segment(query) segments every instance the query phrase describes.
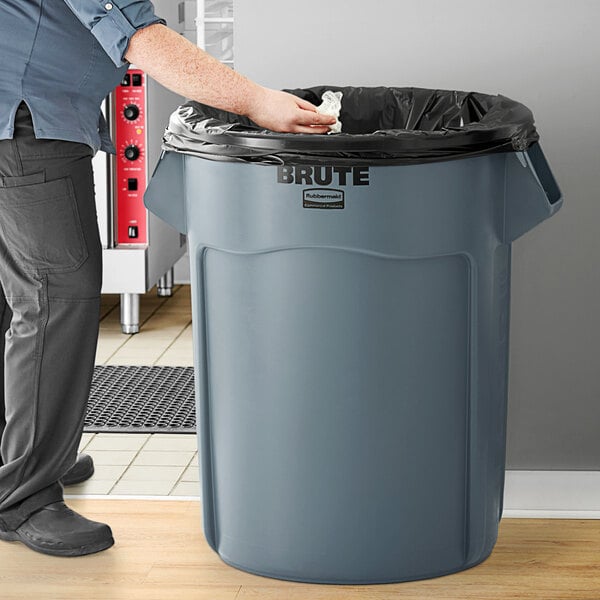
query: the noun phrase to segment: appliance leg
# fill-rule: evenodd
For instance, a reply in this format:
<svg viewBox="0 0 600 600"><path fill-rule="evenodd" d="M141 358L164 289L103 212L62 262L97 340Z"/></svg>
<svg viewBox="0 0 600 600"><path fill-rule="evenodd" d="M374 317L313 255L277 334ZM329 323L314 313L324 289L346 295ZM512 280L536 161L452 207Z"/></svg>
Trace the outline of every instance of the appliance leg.
<svg viewBox="0 0 600 600"><path fill-rule="evenodd" d="M139 294L132 294L126 293L121 295L120 307L121 311L121 328L123 333L128 334L134 334L139 332L139 320L140 298Z"/></svg>
<svg viewBox="0 0 600 600"><path fill-rule="evenodd" d="M173 267L168 271L158 280L157 287L157 295L160 297L168 297L172 296L172 292L174 277L174 267Z"/></svg>

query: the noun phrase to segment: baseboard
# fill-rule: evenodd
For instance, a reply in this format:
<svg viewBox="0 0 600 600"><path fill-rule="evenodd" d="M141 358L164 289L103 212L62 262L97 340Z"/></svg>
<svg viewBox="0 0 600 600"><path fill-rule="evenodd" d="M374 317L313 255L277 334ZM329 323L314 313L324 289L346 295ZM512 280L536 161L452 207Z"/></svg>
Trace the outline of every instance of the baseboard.
<svg viewBox="0 0 600 600"><path fill-rule="evenodd" d="M556 518L579 519L600 519L600 471L507 471L506 475L503 516L507 518Z"/></svg>
<svg viewBox="0 0 600 600"><path fill-rule="evenodd" d="M503 518L582 519L600 519L600 471L506 471ZM179 497L175 496L75 495L68 495L68 499L135 500L186 501L200 501L199 496Z"/></svg>

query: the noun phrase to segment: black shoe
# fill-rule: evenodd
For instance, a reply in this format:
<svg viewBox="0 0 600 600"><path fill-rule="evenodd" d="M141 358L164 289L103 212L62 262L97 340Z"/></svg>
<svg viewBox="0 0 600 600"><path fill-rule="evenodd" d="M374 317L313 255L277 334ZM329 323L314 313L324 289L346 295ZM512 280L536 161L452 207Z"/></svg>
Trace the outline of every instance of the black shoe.
<svg viewBox="0 0 600 600"><path fill-rule="evenodd" d="M82 482L90 478L94 472L94 465L91 456L82 453L78 455L76 462L67 472L63 477L61 481L64 486L74 485Z"/></svg>
<svg viewBox="0 0 600 600"><path fill-rule="evenodd" d="M62 502L55 502L41 509L33 514L14 531L0 531L0 539L7 541L20 541L33 550L46 554L58 556L80 556L95 553L110 547L114 544L111 528L107 525L89 520L70 509Z"/></svg>

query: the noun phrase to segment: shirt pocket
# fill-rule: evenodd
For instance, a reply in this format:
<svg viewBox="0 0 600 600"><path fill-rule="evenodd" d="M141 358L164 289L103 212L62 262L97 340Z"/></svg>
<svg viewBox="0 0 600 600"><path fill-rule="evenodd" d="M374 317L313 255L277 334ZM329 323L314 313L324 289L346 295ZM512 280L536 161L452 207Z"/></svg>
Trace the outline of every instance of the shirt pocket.
<svg viewBox="0 0 600 600"><path fill-rule="evenodd" d="M67 177L47 182L24 185L12 185L8 187L0 187L0 228L10 257L26 271L42 274L63 273L77 270L89 256L83 233L72 181Z"/></svg>

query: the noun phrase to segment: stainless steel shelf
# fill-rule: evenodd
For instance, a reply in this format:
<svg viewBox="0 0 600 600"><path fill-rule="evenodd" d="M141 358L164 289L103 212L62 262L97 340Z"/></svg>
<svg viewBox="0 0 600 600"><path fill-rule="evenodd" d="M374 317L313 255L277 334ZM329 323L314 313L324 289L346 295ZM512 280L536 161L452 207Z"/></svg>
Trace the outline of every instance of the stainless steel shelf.
<svg viewBox="0 0 600 600"><path fill-rule="evenodd" d="M223 63L233 67L234 63L233 46L233 0L199 0L198 7L198 12L196 20L198 45Z"/></svg>

